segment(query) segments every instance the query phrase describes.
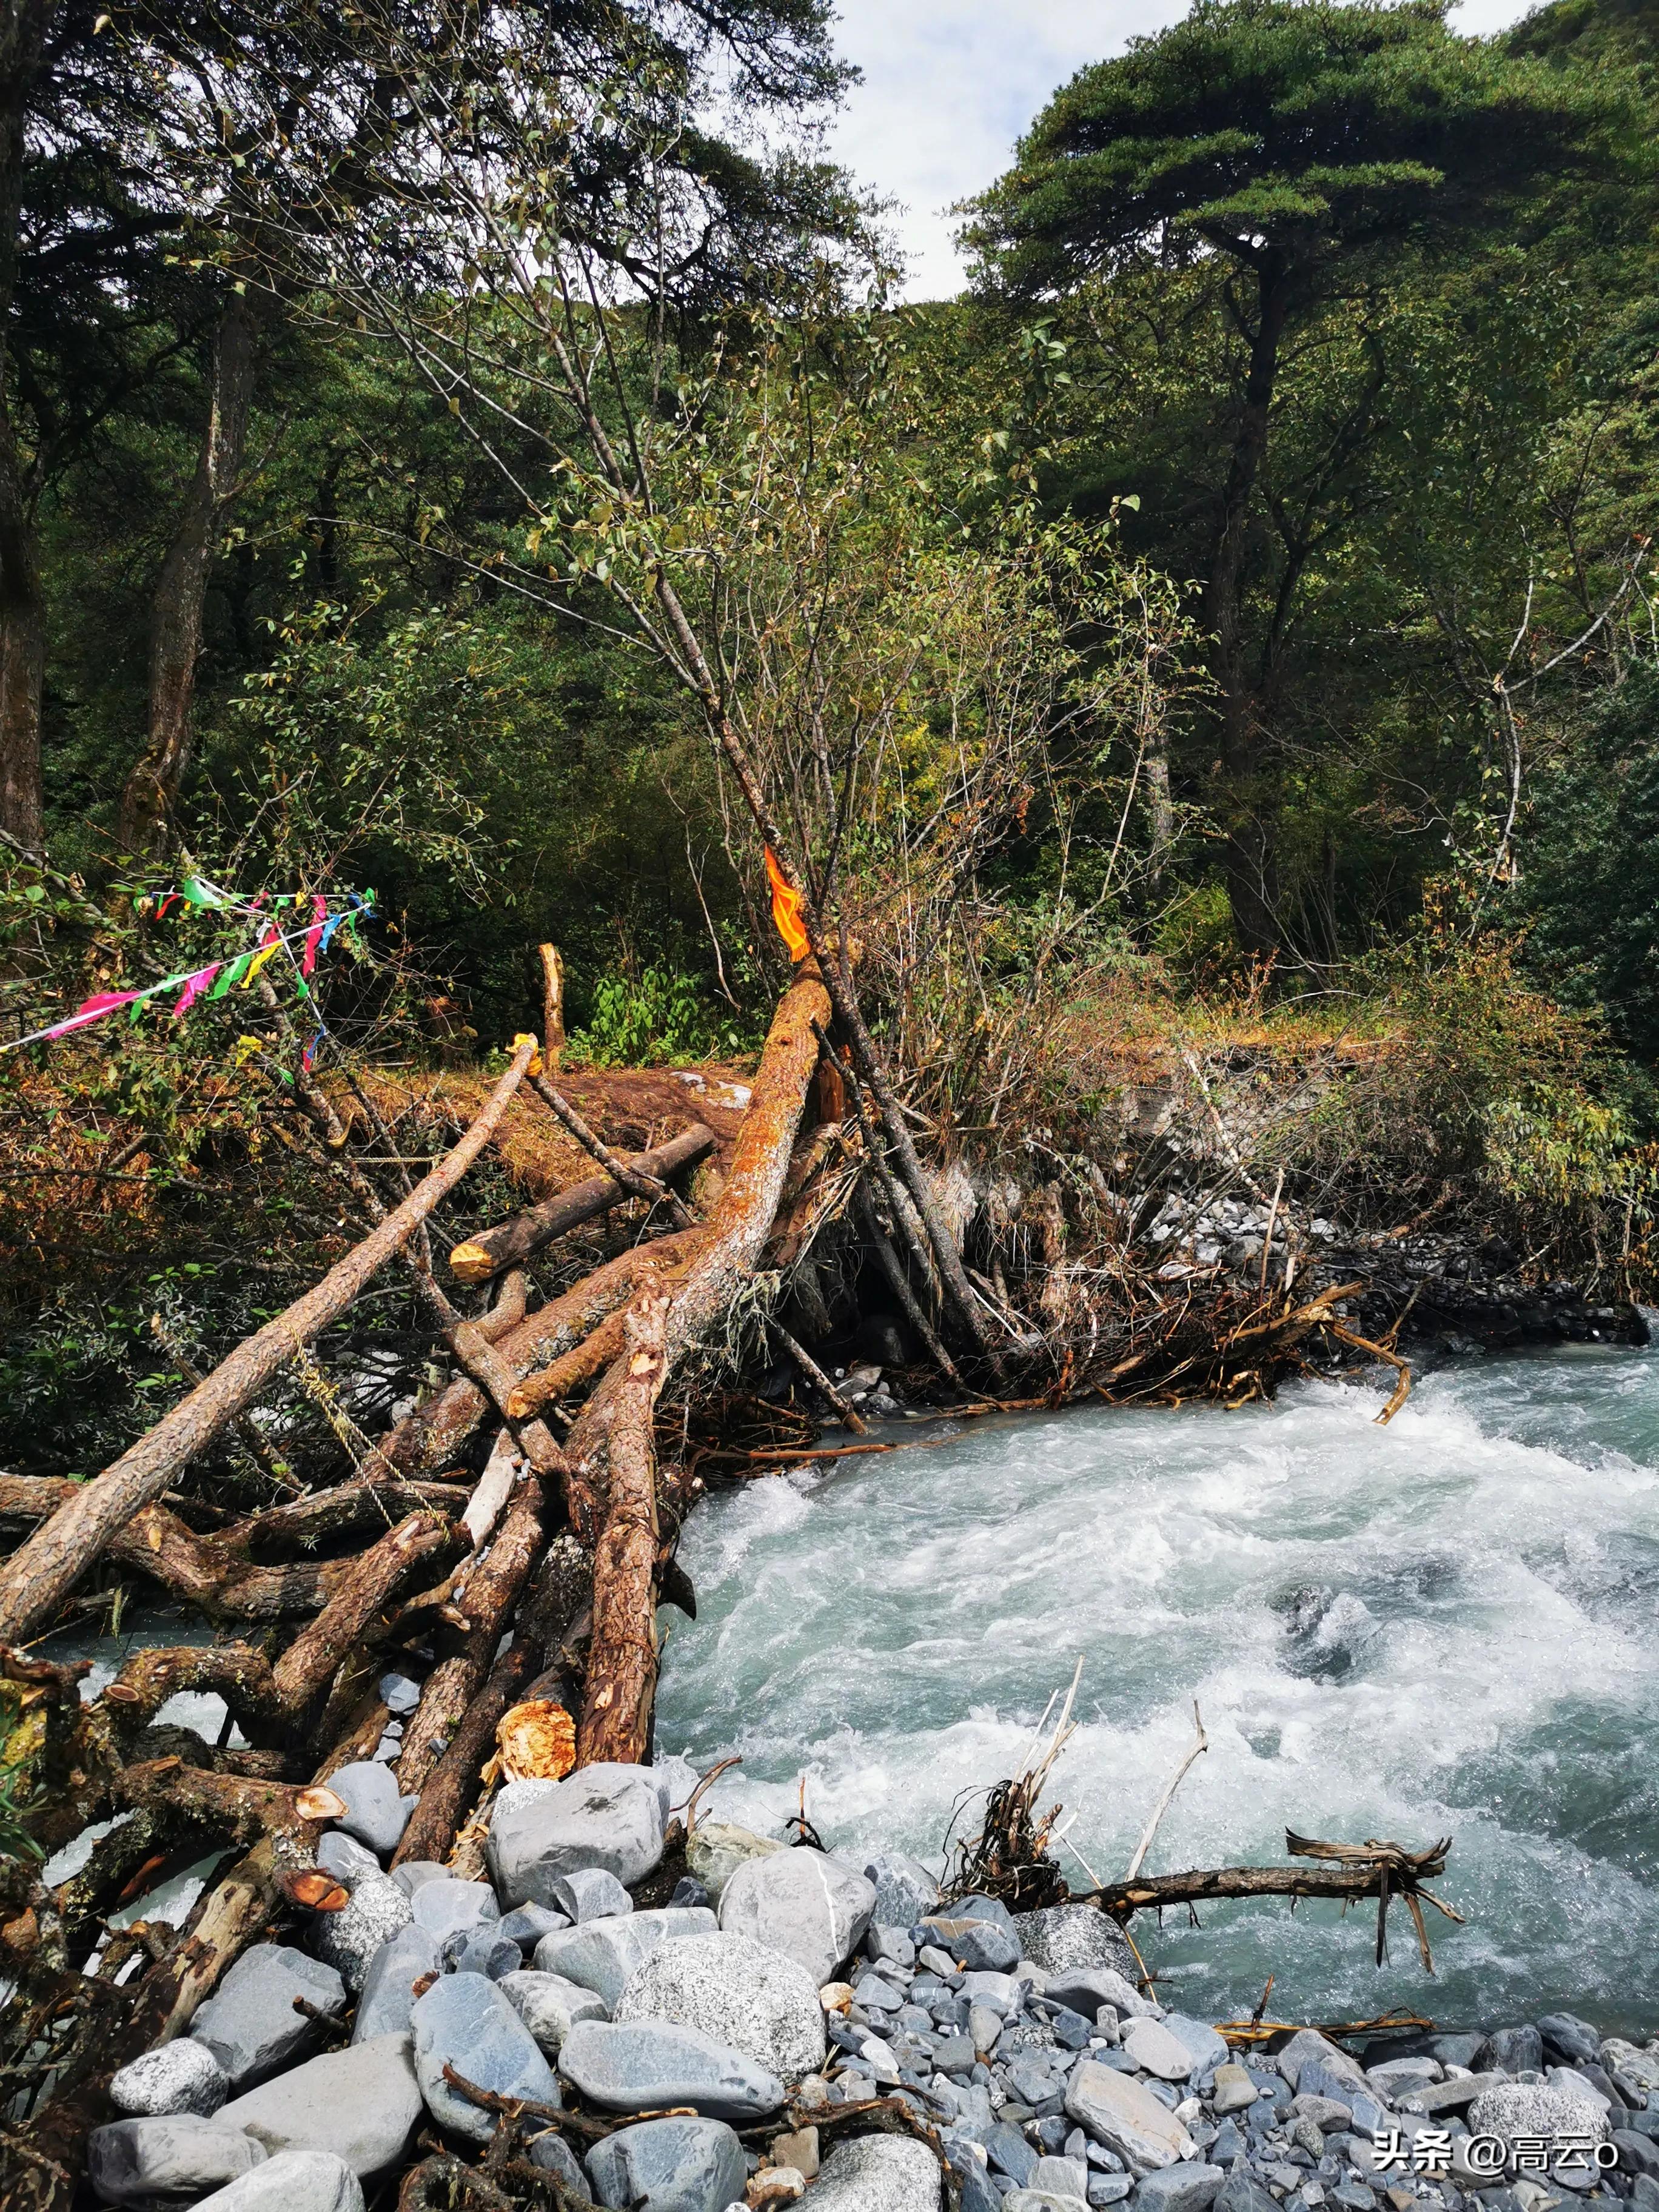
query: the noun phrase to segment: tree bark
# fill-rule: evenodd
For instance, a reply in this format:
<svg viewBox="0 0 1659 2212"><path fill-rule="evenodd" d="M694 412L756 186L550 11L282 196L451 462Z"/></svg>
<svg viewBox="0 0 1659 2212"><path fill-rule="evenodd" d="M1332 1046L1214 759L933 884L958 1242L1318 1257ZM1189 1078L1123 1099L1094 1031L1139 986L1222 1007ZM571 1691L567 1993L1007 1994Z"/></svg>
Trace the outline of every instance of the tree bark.
<svg viewBox="0 0 1659 2212"><path fill-rule="evenodd" d="M1236 934L1245 951L1265 956L1279 945L1273 825L1261 784L1261 751L1260 704L1248 670L1244 634L1244 596L1252 504L1268 446L1270 415L1290 299L1287 274L1274 256L1265 256L1255 270L1257 311L1204 598L1204 623L1211 636L1210 666L1218 695L1217 714L1227 828L1224 868Z"/></svg>
<svg viewBox="0 0 1659 2212"><path fill-rule="evenodd" d="M40 726L46 647L46 610L30 491L18 447L8 345L15 281L27 103L58 0L0 0L0 826L32 851L40 848L43 829Z"/></svg>
<svg viewBox="0 0 1659 2212"><path fill-rule="evenodd" d="M124 849L140 855L155 850L177 799L191 750L192 709L208 584L243 467L257 362L258 330L254 311L244 294L228 294L213 341L207 416L198 465L161 565L152 601L148 732L144 747L128 777L122 798L118 832Z"/></svg>
<svg viewBox="0 0 1659 2212"><path fill-rule="evenodd" d="M432 1210L463 1176L495 1133L535 1050L534 1039L526 1040L465 1134L409 1197L304 1297L237 1347L216 1370L114 1463L85 1486L8 1561L0 1575L0 1643L21 1641L52 1612L112 1539L230 1419L247 1407L288 1360L343 1311Z"/></svg>
<svg viewBox="0 0 1659 2212"><path fill-rule="evenodd" d="M705 1126L696 1123L667 1143L617 1162L618 1167L640 1178L641 1188L635 1189L611 1171L582 1182L452 1249L449 1268L459 1281L480 1282L526 1259L562 1234L635 1195L656 1196L649 1186L703 1158L715 1148L716 1138Z"/></svg>

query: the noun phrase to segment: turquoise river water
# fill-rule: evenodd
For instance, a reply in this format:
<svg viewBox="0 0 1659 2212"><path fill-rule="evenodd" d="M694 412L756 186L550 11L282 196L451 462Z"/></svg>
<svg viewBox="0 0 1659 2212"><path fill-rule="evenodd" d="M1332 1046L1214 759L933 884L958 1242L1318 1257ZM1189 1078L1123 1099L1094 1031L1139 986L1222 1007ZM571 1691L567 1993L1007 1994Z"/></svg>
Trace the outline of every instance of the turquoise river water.
<svg viewBox="0 0 1659 2212"><path fill-rule="evenodd" d="M1443 1893L1468 1918L1462 1929L1429 1914L1437 1976L1424 1975L1407 1917L1391 1915L1389 1964L1373 1965L1374 1909L1342 1921L1334 1905L1231 1905L1132 1929L1182 2008L1214 2017L1251 2007L1270 1973L1279 2018L1358 2020L1400 2005L1450 2026L1522 2019L1562 2003L1611 2029L1659 2031L1659 1354L1593 1349L1459 1365L1426 1376L1389 1429L1372 1425L1380 1397L1365 1385L1304 1383L1244 1412L1086 1410L964 1425L944 1444L759 1480L698 1507L682 1547L700 1598L697 1623L675 1622L659 1706L659 1750L744 1759L717 1809L775 1830L806 1783L806 1811L833 1849L898 1845L936 1863L955 1800L1012 1771L1048 1697L1084 1657L1079 1729L1054 1773L1054 1794L1073 1816L1066 1867L1075 1886L1121 1872L1159 1791L1190 1741L1195 1698L1210 1741L1156 1837L1147 1870L1283 1862L1285 1827L1335 1840L1455 1838Z"/></svg>

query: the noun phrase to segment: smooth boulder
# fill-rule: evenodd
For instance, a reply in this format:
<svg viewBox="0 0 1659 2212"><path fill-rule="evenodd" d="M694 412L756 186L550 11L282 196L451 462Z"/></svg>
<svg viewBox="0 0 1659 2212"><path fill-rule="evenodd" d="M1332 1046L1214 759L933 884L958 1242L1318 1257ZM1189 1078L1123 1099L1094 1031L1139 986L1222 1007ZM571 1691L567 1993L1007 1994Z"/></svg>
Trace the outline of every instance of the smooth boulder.
<svg viewBox="0 0 1659 2212"><path fill-rule="evenodd" d="M644 2200L649 2212L724 2212L728 2204L744 2200L747 2174L743 2147L731 2128L718 2119L669 2118L623 2129L593 2146L586 2155L586 2171L596 2202L605 2208L629 2208Z"/></svg>
<svg viewBox="0 0 1659 2212"><path fill-rule="evenodd" d="M87 2140L87 2171L93 2190L103 2203L123 2206L163 2203L191 2203L235 2179L264 2161L265 2149L230 2121L182 2113L128 2118L92 2130Z"/></svg>
<svg viewBox="0 0 1659 2212"><path fill-rule="evenodd" d="M496 1983L477 1974L459 1974L441 1979L416 2002L410 2017L415 2041L415 2072L428 2109L442 2127L472 2140L484 2142L495 2131L498 2115L474 2102L445 2079L446 2064L480 2089L557 2107L561 2101L557 2081L534 2039Z"/></svg>
<svg viewBox="0 0 1659 2212"><path fill-rule="evenodd" d="M316 2057L264 2083L222 2108L221 2121L244 2130L272 2154L292 2149L329 2151L342 2159L361 2179L379 2174L399 2160L422 2112L408 2034L382 2036Z"/></svg>
<svg viewBox="0 0 1659 2212"><path fill-rule="evenodd" d="M194 2212L363 2212L364 2200L361 2184L350 2167L337 2155L327 2152L295 2150L278 2154L200 2202Z"/></svg>
<svg viewBox="0 0 1659 2212"><path fill-rule="evenodd" d="M1064 2093L1065 2113L1121 2160L1127 2169L1139 2179L1191 2156L1194 2146L1172 2111L1135 2078L1087 2059L1073 2069Z"/></svg>
<svg viewBox="0 0 1659 2212"><path fill-rule="evenodd" d="M292 1946L265 1942L249 1948L228 1968L214 1995L198 2008L190 2029L191 2038L210 2051L234 2090L253 2085L289 2063L318 2040L317 2026L295 2007L296 1996L332 2017L345 2009L346 1989L339 1972Z"/></svg>
<svg viewBox="0 0 1659 2212"><path fill-rule="evenodd" d="M496 1802L492 1815L488 1852L489 1873L498 1895L509 1908L532 1902L557 1908L551 1887L556 1877L589 1867L601 1867L626 1886L638 1882L659 1863L663 1848L664 1814L656 1778L647 1767L600 1761L557 1782L533 1780L507 1785Z"/></svg>
<svg viewBox="0 0 1659 2212"><path fill-rule="evenodd" d="M722 1931L745 1936L798 1961L819 1987L830 1979L837 1965L854 1950L872 1920L875 1900L874 1885L854 1869L807 1846L747 1861L734 1872L721 1895L718 1922Z"/></svg>
<svg viewBox="0 0 1659 2212"><path fill-rule="evenodd" d="M500 1908L494 1892L488 1882L463 1880L447 1875L419 1885L410 1897L414 1924L432 1934L440 1942L457 1930L473 1930L484 1923L495 1923L500 1920Z"/></svg>
<svg viewBox="0 0 1659 2212"><path fill-rule="evenodd" d="M786 2100L783 2083L741 2052L694 2029L655 2020L614 2026L591 2021L574 2025L560 2052L560 2070L587 2099L610 2111L648 2111L688 2105L704 2116L747 2123L776 2111Z"/></svg>
<svg viewBox="0 0 1659 2212"><path fill-rule="evenodd" d="M327 1784L345 1802L347 1809L336 1824L338 1829L378 1855L387 1856L397 1848L414 1809L415 1797L402 1796L390 1768L380 1760L353 1761L331 1771Z"/></svg>
<svg viewBox="0 0 1659 2212"><path fill-rule="evenodd" d="M609 2010L614 2008L630 1975L665 1941L712 1936L716 1927L715 1915L706 1907L665 1907L596 1921L555 1932L538 1942L533 1955L536 1971L558 1974L599 1994Z"/></svg>
<svg viewBox="0 0 1659 2212"><path fill-rule="evenodd" d="M822 2065L827 2045L823 2012L811 1974L793 1958L744 1936L722 1931L685 1941L665 1941L629 1976L613 2010L617 2023L654 2018L696 2028L720 2043L729 2045L786 2081L793 2081Z"/></svg>

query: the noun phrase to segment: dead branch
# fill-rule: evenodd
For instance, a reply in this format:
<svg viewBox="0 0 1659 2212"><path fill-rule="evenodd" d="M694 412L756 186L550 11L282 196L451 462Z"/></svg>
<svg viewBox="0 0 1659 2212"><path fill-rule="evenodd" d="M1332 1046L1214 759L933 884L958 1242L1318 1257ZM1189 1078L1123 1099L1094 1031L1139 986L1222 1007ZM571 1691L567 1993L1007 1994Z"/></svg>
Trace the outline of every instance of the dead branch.
<svg viewBox="0 0 1659 2212"><path fill-rule="evenodd" d="M342 1313L465 1172L493 1135L522 1079L536 1045L527 1038L463 1138L408 1198L302 1297L239 1346L213 1374L106 1470L82 1486L0 1570L0 1641L16 1641L48 1618L112 1540L223 1426L248 1407L289 1359Z"/></svg>
<svg viewBox="0 0 1659 2212"><path fill-rule="evenodd" d="M696 1218L665 1182L616 1154L592 1129L572 1103L566 1099L543 1074L532 1073L531 1085L567 1130L628 1194L652 1204L664 1204L677 1228L691 1228Z"/></svg>
<svg viewBox="0 0 1659 2212"><path fill-rule="evenodd" d="M718 1142L711 1130L696 1123L669 1142L623 1159L608 1153L617 1170L590 1178L456 1246L450 1255L449 1267L459 1281L478 1282L524 1261L562 1235L636 1195L658 1200L665 1178L706 1158Z"/></svg>

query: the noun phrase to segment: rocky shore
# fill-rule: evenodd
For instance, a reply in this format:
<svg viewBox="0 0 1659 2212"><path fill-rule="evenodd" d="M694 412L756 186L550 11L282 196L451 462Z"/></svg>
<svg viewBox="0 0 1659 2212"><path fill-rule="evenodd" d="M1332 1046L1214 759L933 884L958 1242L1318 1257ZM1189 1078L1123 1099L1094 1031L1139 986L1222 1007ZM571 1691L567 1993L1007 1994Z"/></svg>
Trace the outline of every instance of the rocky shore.
<svg viewBox="0 0 1659 2212"><path fill-rule="evenodd" d="M686 1833L678 1816L696 1780L682 1760L509 1784L495 1800L481 1879L428 1862L391 1863L410 1813L388 1764L362 1761L329 1778L345 1809L317 1854L333 1893L236 1960L184 2034L127 2064L111 2083L116 2118L91 2136L88 2173L101 2203L232 2212L360 2212L368 2198L388 2204L411 2162L436 2153L489 2159L497 2128L513 2128L552 2203L689 2212L810 2203L812 2212L1070 2212L1114 2205L1163 2212L1539 2212L1582 2196L1659 2212L1659 2039L1638 2048L1571 2015L1340 2048L1311 2027L1238 2043L1157 2002L1121 1929L1088 1904L1016 1914L984 1895L942 1900L927 1869L900 1855L840 1856L706 1819Z"/></svg>

